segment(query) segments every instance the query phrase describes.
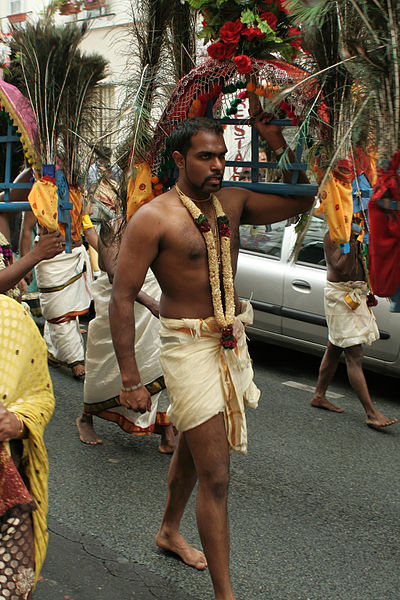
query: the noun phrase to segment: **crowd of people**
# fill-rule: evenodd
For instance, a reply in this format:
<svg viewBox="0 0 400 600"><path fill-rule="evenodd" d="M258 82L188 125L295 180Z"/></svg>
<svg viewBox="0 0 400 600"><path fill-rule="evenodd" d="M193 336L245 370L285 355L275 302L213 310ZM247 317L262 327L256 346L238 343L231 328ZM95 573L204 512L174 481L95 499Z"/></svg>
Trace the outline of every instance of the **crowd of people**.
<svg viewBox="0 0 400 600"><path fill-rule="evenodd" d="M63 231L47 232L37 227L34 213L25 213L21 232L20 259L14 262L10 243L11 219L0 211L0 342L2 350L0 417L0 465L7 478L0 478L0 573L0 591L9 590L8 597L29 599L44 558L46 546L47 461L42 434L54 408L54 398L47 364L68 366L73 376L84 380L82 410L76 422L81 442L91 445L102 444L94 428L93 416L117 423L127 434L160 434L159 452L173 455L169 469L167 502L156 540L158 547L176 554L187 564L198 569L209 568L216 600L235 600L229 576L229 525L227 509L230 453L247 451L246 407L257 408L260 393L253 381L253 372L246 341L245 326L253 320L250 302L239 302L233 284L238 255L238 230L240 223L266 225L309 211L314 199L308 195L283 196L257 193L245 188L222 188L226 149L221 125L207 118L191 118L179 124L172 132L170 148L179 174L175 185L137 211L125 226L118 194L122 173L111 165L109 150L103 152L89 170L87 192L92 197L99 222L107 215L107 225L100 228L90 220L90 202L84 208L74 201L71 252L66 252ZM348 362L350 379L366 411L368 424L383 428L396 422L375 409L362 380L361 344L376 339L376 326L369 310L364 332L343 342L333 317L329 321L330 339L312 406L339 411L324 398L343 348ZM344 262L327 239L328 290L350 279L365 282L354 252ZM271 117L253 103L254 128L278 157L287 149L280 127L270 123ZM197 523L204 553L194 548L180 535L180 521L197 480ZM21 300L34 269L44 324L43 338ZM93 299L95 316L89 323L85 346L78 317L88 311ZM12 190L12 200L23 200L24 190ZM327 292L327 312L335 313L334 302ZM282 170L283 181L291 181L291 171ZM96 261L90 260L86 247L96 251ZM305 172L299 172L299 184L308 182ZM24 171L19 178L27 180L30 172Z"/></svg>

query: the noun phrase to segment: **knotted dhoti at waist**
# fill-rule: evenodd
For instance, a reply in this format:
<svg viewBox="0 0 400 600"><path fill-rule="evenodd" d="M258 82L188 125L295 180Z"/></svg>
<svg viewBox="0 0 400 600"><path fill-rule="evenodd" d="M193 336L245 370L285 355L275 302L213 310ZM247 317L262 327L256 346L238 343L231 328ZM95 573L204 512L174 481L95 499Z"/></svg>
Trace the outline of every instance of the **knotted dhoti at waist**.
<svg viewBox="0 0 400 600"><path fill-rule="evenodd" d="M324 294L325 312L329 333L329 341L336 346L343 348L361 344L365 344L370 345L379 338L379 332L374 314L367 304L368 287L366 283L362 281L334 282L327 281ZM345 299L348 294L355 305L359 303L356 309L352 309Z"/></svg>
<svg viewBox="0 0 400 600"><path fill-rule="evenodd" d="M238 346L234 349L224 349L220 342L221 333L214 317L203 319L172 319L160 317L161 326L160 330L161 346L160 360L170 400L170 406L166 414L178 430L184 432L200 425L219 413L224 412L226 431L230 450L243 453L247 453L247 430L245 412L247 406L257 408L260 392L253 382L253 370L247 347L244 325L252 322L253 312L249 302L241 302L241 313L235 318L234 329Z"/></svg>

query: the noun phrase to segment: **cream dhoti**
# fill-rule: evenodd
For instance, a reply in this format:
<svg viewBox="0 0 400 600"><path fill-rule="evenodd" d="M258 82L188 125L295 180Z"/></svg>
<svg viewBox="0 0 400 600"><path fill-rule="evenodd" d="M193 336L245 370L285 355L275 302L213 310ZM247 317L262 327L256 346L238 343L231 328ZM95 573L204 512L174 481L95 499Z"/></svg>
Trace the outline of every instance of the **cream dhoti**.
<svg viewBox="0 0 400 600"><path fill-rule="evenodd" d="M160 359L170 400L170 406L166 414L178 430L184 432L200 425L219 413L223 411L230 450L245 454L247 450L247 430L245 412L247 406L257 408L260 392L253 382L253 371L247 347L244 325L252 322L253 312L249 302L241 302L241 315L235 317L234 330L237 340L237 347L231 350L223 348L220 342L221 334L214 317L203 319L172 319L160 317L161 327L160 331L161 347Z"/></svg>
<svg viewBox="0 0 400 600"><path fill-rule="evenodd" d="M76 317L87 312L92 298L90 288L92 279L89 258L83 245L72 249L72 253L63 253L49 260L43 260L35 268L37 283L42 314L45 319L44 336L49 353L58 361L72 366L84 360L84 344Z"/></svg>
<svg viewBox="0 0 400 600"><path fill-rule="evenodd" d="M365 344L370 345L379 338L379 332L374 314L367 305L368 285L362 281L334 282L326 281L324 300L325 306L325 314L328 326L329 334L329 341L336 346L343 348L361 344ZM346 300L346 295L349 303L357 307L353 309Z"/></svg>
<svg viewBox="0 0 400 600"><path fill-rule="evenodd" d="M160 428L170 425L165 413L158 410L161 392L165 386L159 360L159 322L146 307L138 303L134 304L135 320L135 354L141 378L152 396L152 411L141 414L119 405L119 393L121 386L121 377L112 341L108 311L112 287L106 274L102 273L94 283L92 287L96 316L89 324L85 365L86 371L84 386L84 410L101 418L115 422L128 433L141 434L161 433ZM161 292L153 273L149 269L142 290L150 296L158 300Z"/></svg>

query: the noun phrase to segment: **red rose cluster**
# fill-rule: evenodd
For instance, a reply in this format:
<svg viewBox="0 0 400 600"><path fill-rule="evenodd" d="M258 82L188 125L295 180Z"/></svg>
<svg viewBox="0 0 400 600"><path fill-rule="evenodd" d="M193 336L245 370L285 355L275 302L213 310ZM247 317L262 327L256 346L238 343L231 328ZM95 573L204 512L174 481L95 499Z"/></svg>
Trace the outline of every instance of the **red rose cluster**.
<svg viewBox="0 0 400 600"><path fill-rule="evenodd" d="M287 0L264 0L263 5L263 9L267 8L271 5L271 10L262 10L257 4L258 14L257 19L259 20L247 25L243 23L240 18L233 20L226 21L220 28L217 34L219 39L218 39L208 46L207 51L210 57L216 60L220 60L233 59L237 69L240 74L246 74L250 72L252 68L252 63L248 54L243 52L248 46L248 42L262 42L265 38L268 45L268 39L266 35L256 23L260 23L260 19L268 25L272 31L276 32L279 23L278 17L275 13L276 9L282 13L289 14L285 4ZM292 26L287 28L286 33L282 36L279 27L277 36L287 37L286 43L290 44L293 48L293 59L301 45L300 29ZM207 20L203 23L207 26ZM284 20L288 20L285 15ZM241 51L241 54L236 54Z"/></svg>

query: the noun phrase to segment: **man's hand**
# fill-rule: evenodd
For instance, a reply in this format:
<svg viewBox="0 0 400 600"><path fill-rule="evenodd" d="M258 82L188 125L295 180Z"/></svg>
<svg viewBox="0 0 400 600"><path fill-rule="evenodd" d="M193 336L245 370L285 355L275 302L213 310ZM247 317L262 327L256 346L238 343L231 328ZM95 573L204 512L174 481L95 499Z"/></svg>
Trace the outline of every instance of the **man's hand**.
<svg viewBox="0 0 400 600"><path fill-rule="evenodd" d="M278 149L285 148L287 144L283 136L281 127L275 124L271 124L270 121L274 119L274 114L268 113L263 111L255 117L254 126L260 136L267 141L268 144L271 148L274 151Z"/></svg>
<svg viewBox="0 0 400 600"><path fill-rule="evenodd" d="M151 411L151 397L148 391L144 385L137 390L130 392L125 392L121 390L119 399L121 405L133 410L133 411L143 413Z"/></svg>
<svg viewBox="0 0 400 600"><path fill-rule="evenodd" d="M33 280L33 276L32 271L29 271L24 277L26 284L29 285L31 284Z"/></svg>
<svg viewBox="0 0 400 600"><path fill-rule="evenodd" d="M19 420L13 413L9 411L0 403L0 442L6 442L11 440L17 438L21 428Z"/></svg>
<svg viewBox="0 0 400 600"><path fill-rule="evenodd" d="M39 258L38 263L42 260L50 259L64 251L65 246L65 242L64 238L58 229L51 233L44 232L40 235L39 240L36 245L33 251L37 254Z"/></svg>

